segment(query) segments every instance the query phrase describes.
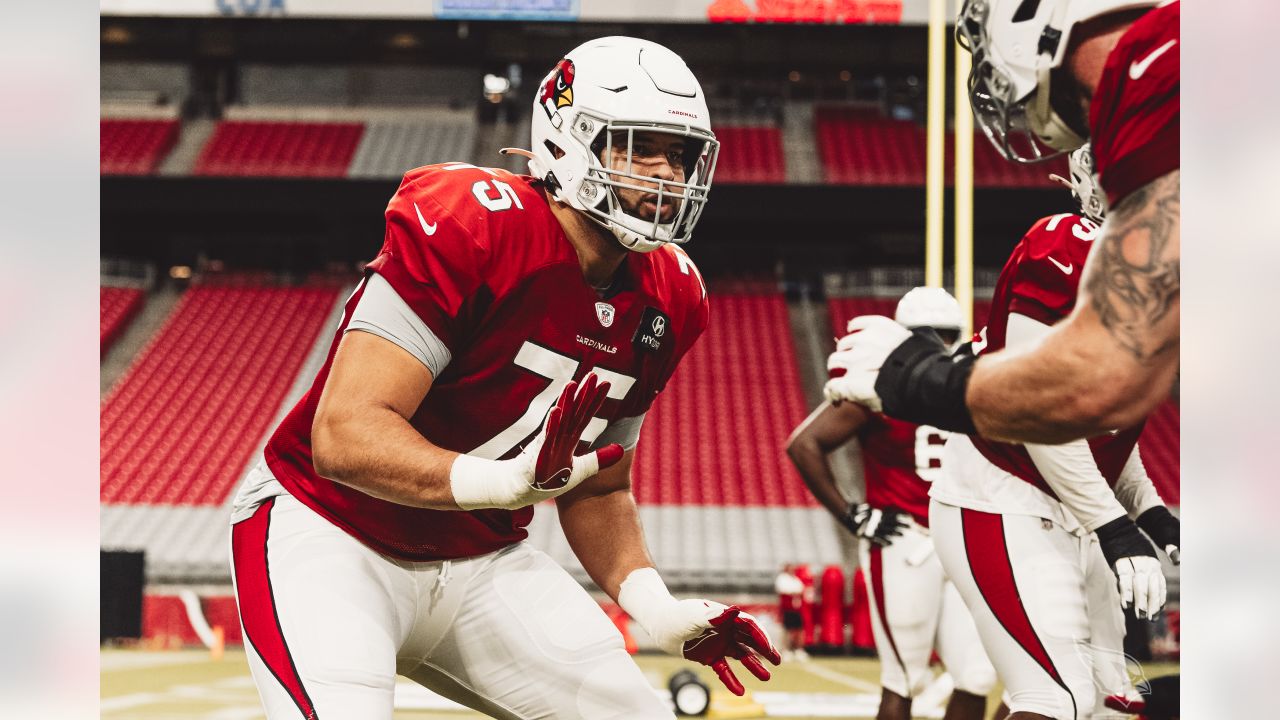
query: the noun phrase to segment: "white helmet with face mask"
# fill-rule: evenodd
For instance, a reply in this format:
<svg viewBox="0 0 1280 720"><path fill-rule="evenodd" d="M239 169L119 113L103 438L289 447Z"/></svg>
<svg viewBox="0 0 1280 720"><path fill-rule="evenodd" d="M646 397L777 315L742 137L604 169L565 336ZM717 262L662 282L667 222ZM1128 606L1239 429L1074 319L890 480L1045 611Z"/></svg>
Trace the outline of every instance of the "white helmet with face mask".
<svg viewBox="0 0 1280 720"><path fill-rule="evenodd" d="M1000 153L1008 160L1025 163L1041 161L1082 146L1089 134L1077 109L1069 108L1065 118L1051 101L1051 75L1063 63L1073 30L1081 23L1100 16L1121 11L1154 7L1163 0L965 0L957 20L957 36L962 47L972 53L972 67L968 82L971 102L976 121Z"/></svg>
<svg viewBox="0 0 1280 720"><path fill-rule="evenodd" d="M706 99L696 78L678 55L657 43L619 36L594 39L570 51L549 73L540 86L534 102L529 166L532 175L544 181L555 199L577 209L611 232L625 248L648 253L666 243L687 243L706 203L719 146L711 129ZM645 168L632 157L638 133L667 133L681 139L683 182L645 174ZM653 217L648 219L627 212L618 192L640 193L654 205Z"/></svg>

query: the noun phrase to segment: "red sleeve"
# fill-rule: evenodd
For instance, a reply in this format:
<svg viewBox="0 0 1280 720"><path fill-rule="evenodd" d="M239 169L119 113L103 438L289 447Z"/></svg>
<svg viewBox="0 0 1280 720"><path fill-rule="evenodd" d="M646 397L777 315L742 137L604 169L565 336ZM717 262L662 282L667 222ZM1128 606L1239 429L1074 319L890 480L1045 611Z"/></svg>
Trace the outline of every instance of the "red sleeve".
<svg viewBox="0 0 1280 720"><path fill-rule="evenodd" d="M1124 34L1108 57L1090 108L1091 139L1096 168L1109 202L1113 206L1136 190L1180 167L1179 143L1180 119L1180 2L1174 2L1147 12Z"/></svg>
<svg viewBox="0 0 1280 720"><path fill-rule="evenodd" d="M1077 261L1064 241L1072 226L1077 220L1076 215L1046 217L1035 225L1022 240L1022 258L1013 270L1009 313L1023 315L1047 325L1055 324L1070 314L1075 302L1083 263Z"/></svg>
<svg viewBox="0 0 1280 720"><path fill-rule="evenodd" d="M387 207L384 243L378 256L367 268L386 278L396 292L453 353L457 351L456 344L461 336L459 319L466 302L480 288L484 253L471 234L445 207L448 202L448 188L434 188L420 176L410 172Z"/></svg>

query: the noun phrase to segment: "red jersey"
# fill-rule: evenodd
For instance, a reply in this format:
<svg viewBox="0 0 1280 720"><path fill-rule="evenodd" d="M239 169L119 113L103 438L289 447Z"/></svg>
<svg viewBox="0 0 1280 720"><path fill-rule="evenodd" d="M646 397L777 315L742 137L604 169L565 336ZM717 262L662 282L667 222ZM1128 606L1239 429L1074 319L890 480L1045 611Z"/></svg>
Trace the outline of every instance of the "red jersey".
<svg viewBox="0 0 1280 720"><path fill-rule="evenodd" d="M452 357L409 422L436 446L492 459L513 457L540 429L542 420L566 384L593 369L612 386L598 418L605 421L644 414L708 322L708 306L702 279L685 253L670 244L647 254L629 253L608 296L602 298L583 278L576 253L533 178L459 163L423 167L409 172L387 208L384 245L366 271L379 273L447 348ZM409 507L382 500L317 475L311 458L311 426L336 348L363 290L350 297L326 361L309 391L287 416L266 446L266 462L280 483L303 503L379 552L418 561L468 557L493 551L524 538L533 510L439 511ZM587 433L603 431L604 424L594 421Z"/></svg>
<svg viewBox="0 0 1280 720"><path fill-rule="evenodd" d="M858 434L862 452L867 504L874 508L881 509L892 507L909 513L921 526L928 527L929 486L941 473L943 450L949 433L926 425L919 425L877 413L871 415Z"/></svg>
<svg viewBox="0 0 1280 720"><path fill-rule="evenodd" d="M1090 107L1090 136L1096 169L1109 202L1113 205L1150 182L1180 167L1179 145L1180 123L1180 3L1176 1L1151 10L1139 18L1122 36L1108 57Z"/></svg>
<svg viewBox="0 0 1280 720"><path fill-rule="evenodd" d="M1020 314L1050 326L1069 316L1075 304L1080 277L1094 240L1099 234L1099 227L1087 218L1071 214L1062 214L1040 219L1016 246L998 278L988 322L975 345L983 355L1005 348L1008 318L1012 314ZM973 434L970 439L978 451L991 463L1057 499L1022 445L997 442ZM1132 427L1089 439L1094 459L1101 474L1113 486L1140 437L1145 421Z"/></svg>

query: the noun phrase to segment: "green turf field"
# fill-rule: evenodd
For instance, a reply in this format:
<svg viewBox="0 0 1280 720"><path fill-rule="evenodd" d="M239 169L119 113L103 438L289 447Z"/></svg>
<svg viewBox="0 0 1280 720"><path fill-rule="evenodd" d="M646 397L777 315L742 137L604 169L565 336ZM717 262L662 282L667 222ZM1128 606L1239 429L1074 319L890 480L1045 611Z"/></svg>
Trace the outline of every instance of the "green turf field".
<svg viewBox="0 0 1280 720"><path fill-rule="evenodd" d="M101 717L116 720L131 718L142 720L250 720L264 717L242 651L229 651L224 658L215 662L205 650L147 651L106 648L101 653ZM750 691L746 702L713 689L713 716L740 718L766 717L761 708L811 707L840 708L841 717L872 717L878 696L878 661L873 659L821 658L806 662L787 663L774 670L774 679L767 683L757 681L742 670L738 674ZM679 659L641 654L636 660L655 687L664 687L668 677L679 668L695 667ZM471 711L422 710L396 710L396 720L458 720L484 717ZM1142 668L1150 678L1177 671L1177 664L1150 663ZM406 684L398 696L408 703L425 694ZM701 668L700 676L714 688L716 682L709 670ZM767 714L771 718L816 717L817 713L792 715ZM998 700L998 690L992 695L991 709Z"/></svg>

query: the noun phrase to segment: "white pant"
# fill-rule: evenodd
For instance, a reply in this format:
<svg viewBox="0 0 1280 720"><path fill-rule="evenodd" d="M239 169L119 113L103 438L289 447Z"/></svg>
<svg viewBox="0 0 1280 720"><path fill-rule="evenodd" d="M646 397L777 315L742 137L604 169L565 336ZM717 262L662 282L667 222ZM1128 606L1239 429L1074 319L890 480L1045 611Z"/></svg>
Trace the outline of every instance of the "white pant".
<svg viewBox="0 0 1280 720"><path fill-rule="evenodd" d="M232 526L233 573L251 669L269 719L391 720L395 675L401 674L444 696L496 718L511 720L533 718L673 718L624 649L622 637L594 600L548 556L522 543L479 557L443 562L411 562L381 556L286 494L263 502L249 518Z"/></svg>
<svg viewBox="0 0 1280 720"><path fill-rule="evenodd" d="M940 561L971 612L984 646L1006 688L1010 710L1032 712L1060 720L1080 720L1096 717L1107 694L1127 692L1131 687L1123 653L1124 622L1115 579L1102 554L1095 536L1071 533L1057 523L1029 515L995 514L947 505L935 499L930 504L930 524Z"/></svg>
<svg viewBox="0 0 1280 720"><path fill-rule="evenodd" d="M881 686L902 697L911 698L922 692L934 678L928 667L932 652L936 649L957 690L986 697L996 683L995 671L979 640L975 626L963 601L943 572L928 532L913 523L887 547L882 548L865 541L860 542L860 561L869 582L873 631L881 666Z"/></svg>

